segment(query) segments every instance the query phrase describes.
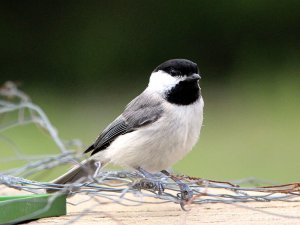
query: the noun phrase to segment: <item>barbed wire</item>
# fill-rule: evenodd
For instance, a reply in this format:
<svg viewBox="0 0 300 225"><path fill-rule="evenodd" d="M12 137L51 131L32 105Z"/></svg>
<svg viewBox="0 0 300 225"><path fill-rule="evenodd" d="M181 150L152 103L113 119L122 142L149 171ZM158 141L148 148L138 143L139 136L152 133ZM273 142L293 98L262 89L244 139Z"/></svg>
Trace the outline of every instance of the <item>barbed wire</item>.
<svg viewBox="0 0 300 225"><path fill-rule="evenodd" d="M115 203L127 206L146 204L156 204L170 202L181 204L181 192L178 184L171 179L173 176L185 183L188 184L193 193L193 197L185 204L200 204L217 203L234 204L246 202L267 202L274 201L295 202L299 202L300 187L300 183L259 187L246 187L240 186L240 184L258 181L252 178L233 182L225 182L209 180L200 178L180 175L175 175L167 176L162 174L158 174L152 178L147 178L138 171L106 171L101 169L99 164L97 171L89 174L85 180L80 180L73 184L54 184L50 182L35 181L27 178L43 171L49 171L49 169L54 169L61 165L70 164L78 165L82 159L81 153L77 153L79 149L83 149L84 145L78 140L64 141L60 138L56 129L50 122L45 112L37 105L31 102L30 98L25 93L18 89L15 83L11 82L6 82L0 89L0 119L8 114L13 115L6 121L0 123L0 142L6 143L9 149L4 149L13 153L15 155L6 158L2 157L0 161L27 161L24 165L0 171L0 190L8 187L32 193L45 193L45 190L55 190L59 193L67 193L70 195L83 194L99 202L99 197L103 198ZM20 125L34 124L48 134L56 145L59 150L59 154L41 155L27 155L23 153L15 143L13 139L10 139L4 135L4 131L11 129L17 129ZM161 193L157 192L155 182L161 182L165 190ZM68 223L68 225L81 217L80 215ZM278 215L290 218L300 218L283 215Z"/></svg>

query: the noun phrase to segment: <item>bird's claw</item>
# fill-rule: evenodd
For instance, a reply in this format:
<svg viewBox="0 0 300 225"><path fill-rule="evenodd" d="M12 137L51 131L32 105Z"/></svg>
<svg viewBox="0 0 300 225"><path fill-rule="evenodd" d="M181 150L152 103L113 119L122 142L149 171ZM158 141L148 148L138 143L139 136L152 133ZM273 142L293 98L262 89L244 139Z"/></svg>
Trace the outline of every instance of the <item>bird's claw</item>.
<svg viewBox="0 0 300 225"><path fill-rule="evenodd" d="M189 187L187 184L181 183L179 184L180 190L180 194L179 192L178 196L180 199L180 205L182 209L182 210L187 211L186 207L185 209L186 204L188 204L191 200L193 197L193 192Z"/></svg>
<svg viewBox="0 0 300 225"><path fill-rule="evenodd" d="M152 181L147 179L143 179L141 180L133 186L136 188L141 189L151 189L158 192L159 195L163 195L161 194L163 193L165 189L163 183L160 181Z"/></svg>
<svg viewBox="0 0 300 225"><path fill-rule="evenodd" d="M154 190L158 192L159 195L163 195L161 194L163 193L165 189L163 183L160 181L156 181L154 185Z"/></svg>

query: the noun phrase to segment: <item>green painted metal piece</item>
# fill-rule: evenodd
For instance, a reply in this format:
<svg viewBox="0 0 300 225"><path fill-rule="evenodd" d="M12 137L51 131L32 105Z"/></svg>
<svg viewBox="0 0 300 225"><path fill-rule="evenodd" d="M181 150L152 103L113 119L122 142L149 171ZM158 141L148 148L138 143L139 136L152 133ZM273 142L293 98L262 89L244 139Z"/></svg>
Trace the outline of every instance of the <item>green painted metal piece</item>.
<svg viewBox="0 0 300 225"><path fill-rule="evenodd" d="M0 196L0 225L7 224L12 224L17 223L23 221L48 217L66 215L66 195L62 194L59 195L55 194L34 194L32 195L28 195L6 196Z"/></svg>

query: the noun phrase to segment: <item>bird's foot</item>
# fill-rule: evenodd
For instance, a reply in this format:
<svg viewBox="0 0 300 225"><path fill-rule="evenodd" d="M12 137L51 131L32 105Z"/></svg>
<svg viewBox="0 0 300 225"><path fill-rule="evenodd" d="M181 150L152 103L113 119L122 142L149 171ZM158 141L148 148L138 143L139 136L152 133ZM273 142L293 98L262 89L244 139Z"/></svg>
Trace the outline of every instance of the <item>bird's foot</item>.
<svg viewBox="0 0 300 225"><path fill-rule="evenodd" d="M175 182L179 185L180 191L181 192L177 195L180 199L180 205L182 209L186 211L185 206L190 202L193 197L193 192L187 184L181 182L179 183Z"/></svg>
<svg viewBox="0 0 300 225"><path fill-rule="evenodd" d="M193 197L193 192L188 185L175 176L171 175L168 171L164 170L161 171L161 172L169 177L174 181L175 181L178 186L179 186L180 191L181 192L177 194L177 197L180 198L180 204L181 208L185 211L187 211L188 210L184 207L191 201Z"/></svg>
<svg viewBox="0 0 300 225"><path fill-rule="evenodd" d="M137 186L141 189L145 189L157 191L160 196L164 191L164 186L162 182L160 181L156 181L145 179L143 179L139 181L135 186Z"/></svg>
<svg viewBox="0 0 300 225"><path fill-rule="evenodd" d="M163 183L160 181L156 181L152 182L154 183L154 188L153 186L155 192L156 190L160 196L161 195L162 195L165 189Z"/></svg>
<svg viewBox="0 0 300 225"><path fill-rule="evenodd" d="M164 187L163 183L160 180L160 178L146 171L141 168L138 168L138 170L144 177L138 184L138 186L142 189L151 189L158 192L159 195L163 195L161 194L163 193L165 188Z"/></svg>

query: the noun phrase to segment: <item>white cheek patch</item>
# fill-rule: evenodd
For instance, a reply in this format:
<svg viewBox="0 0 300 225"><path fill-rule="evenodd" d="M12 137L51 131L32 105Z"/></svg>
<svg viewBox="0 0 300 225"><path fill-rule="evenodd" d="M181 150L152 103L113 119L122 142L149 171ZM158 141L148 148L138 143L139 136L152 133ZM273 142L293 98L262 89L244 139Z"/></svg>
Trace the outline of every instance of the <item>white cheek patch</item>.
<svg viewBox="0 0 300 225"><path fill-rule="evenodd" d="M172 88L182 80L184 80L184 77L178 78L172 76L167 73L160 70L161 71L154 72L151 74L150 79L148 86L148 89L159 92L165 92L171 89Z"/></svg>

